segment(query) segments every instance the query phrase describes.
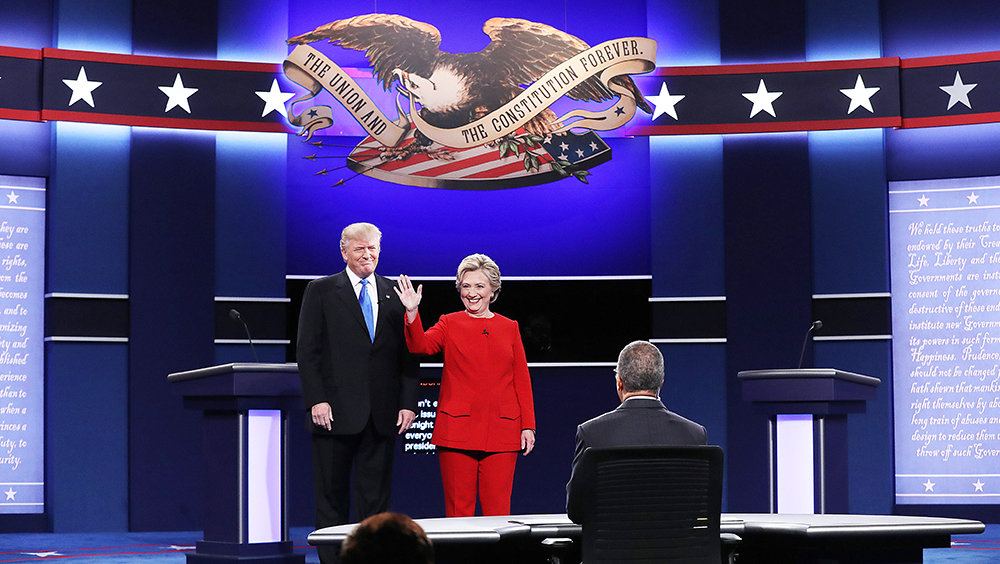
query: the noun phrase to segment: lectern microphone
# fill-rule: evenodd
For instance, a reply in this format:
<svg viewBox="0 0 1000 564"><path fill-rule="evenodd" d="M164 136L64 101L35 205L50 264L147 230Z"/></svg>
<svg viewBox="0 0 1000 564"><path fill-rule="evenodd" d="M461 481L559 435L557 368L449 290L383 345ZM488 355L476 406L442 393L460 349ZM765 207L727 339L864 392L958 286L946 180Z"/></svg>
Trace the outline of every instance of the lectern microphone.
<svg viewBox="0 0 1000 564"><path fill-rule="evenodd" d="M808 341L809 335L810 333L823 327L823 321L817 320L812 323L810 327L807 331L803 342L802 349L800 355L800 359L797 367L801 370L804 357L805 348Z"/></svg>
<svg viewBox="0 0 1000 564"><path fill-rule="evenodd" d="M246 323L242 318L239 312L235 309L230 309L229 316L233 319L238 321L244 326L248 339L249 343L255 359L255 362L260 363L256 353L252 340L249 329Z"/></svg>

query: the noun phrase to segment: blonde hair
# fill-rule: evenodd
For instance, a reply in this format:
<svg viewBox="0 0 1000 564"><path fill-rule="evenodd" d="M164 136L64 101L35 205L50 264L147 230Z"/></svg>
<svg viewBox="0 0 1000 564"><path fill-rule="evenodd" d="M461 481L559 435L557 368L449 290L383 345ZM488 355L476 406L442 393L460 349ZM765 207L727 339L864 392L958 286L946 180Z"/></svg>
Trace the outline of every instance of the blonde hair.
<svg viewBox="0 0 1000 564"><path fill-rule="evenodd" d="M340 244L341 252L346 251L348 242L352 240L365 241L370 241L375 240L380 246L380 241L382 234L380 230L374 225L370 223L359 222L351 224L343 229Z"/></svg>
<svg viewBox="0 0 1000 564"><path fill-rule="evenodd" d="M460 289L461 282L465 275L471 272L480 271L486 276L490 283L492 292L490 303L496 302L501 286L501 277L498 265L489 257L483 254L476 253L468 256L463 259L458 268L456 280L456 289Z"/></svg>

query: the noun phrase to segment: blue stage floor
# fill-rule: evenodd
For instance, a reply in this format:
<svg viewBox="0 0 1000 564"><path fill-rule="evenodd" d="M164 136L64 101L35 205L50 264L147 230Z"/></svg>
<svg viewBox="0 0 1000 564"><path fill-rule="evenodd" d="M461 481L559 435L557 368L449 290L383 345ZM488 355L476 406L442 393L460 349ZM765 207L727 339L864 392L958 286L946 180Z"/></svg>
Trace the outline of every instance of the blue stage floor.
<svg viewBox="0 0 1000 564"><path fill-rule="evenodd" d="M0 563L35 562L42 560L54 560L63 563L70 562L112 564L185 564L185 553L194 551L195 542L202 538L201 532L161 532L157 533L92 533L58 534L42 533L20 534L0 534ZM987 525L986 531L980 535L955 535L952 548L924 550L924 564L991 564L1000 562L1000 525ZM314 548L308 546L305 539L312 529L306 528L292 528L291 535L297 553L306 554L306 563L317 563L318 559Z"/></svg>

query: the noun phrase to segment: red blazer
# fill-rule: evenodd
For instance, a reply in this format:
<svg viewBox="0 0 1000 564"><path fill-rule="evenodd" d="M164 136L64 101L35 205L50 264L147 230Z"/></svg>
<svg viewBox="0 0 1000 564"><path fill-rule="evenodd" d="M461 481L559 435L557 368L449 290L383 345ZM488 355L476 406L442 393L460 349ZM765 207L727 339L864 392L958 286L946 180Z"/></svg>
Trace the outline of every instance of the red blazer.
<svg viewBox="0 0 1000 564"><path fill-rule="evenodd" d="M443 350L444 366L432 444L444 447L491 452L519 451L521 430L535 428L532 389L523 346L516 322L497 314L490 318L474 318L462 311L442 316L434 326L424 332L419 314L413 323L406 325L405 335L408 349L415 354L433 354Z"/></svg>

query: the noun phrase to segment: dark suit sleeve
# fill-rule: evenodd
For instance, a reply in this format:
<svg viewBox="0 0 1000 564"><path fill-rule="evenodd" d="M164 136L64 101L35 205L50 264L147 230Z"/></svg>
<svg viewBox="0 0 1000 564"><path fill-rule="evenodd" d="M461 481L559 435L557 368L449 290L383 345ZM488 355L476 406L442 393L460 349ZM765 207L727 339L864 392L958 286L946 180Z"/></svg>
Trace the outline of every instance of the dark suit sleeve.
<svg viewBox="0 0 1000 564"><path fill-rule="evenodd" d="M304 294L299 319L296 355L301 382L304 402L307 410L316 404L329 401L325 396L321 373L321 365L324 325L324 313L321 295L315 281L308 284Z"/></svg>
<svg viewBox="0 0 1000 564"><path fill-rule="evenodd" d="M581 425L577 428L575 444L576 443L570 479L566 487L567 493L566 510L569 517L573 522L579 523L582 517L583 507L584 490L586 486L582 483L581 474L579 470L579 463L584 452L588 447L583 426Z"/></svg>
<svg viewBox="0 0 1000 564"><path fill-rule="evenodd" d="M400 348L401 352L402 381L400 389L400 409L407 409L411 411L417 412L417 406L419 390L420 377L419 358L415 355L409 352L405 344Z"/></svg>

